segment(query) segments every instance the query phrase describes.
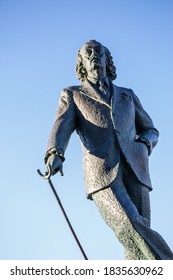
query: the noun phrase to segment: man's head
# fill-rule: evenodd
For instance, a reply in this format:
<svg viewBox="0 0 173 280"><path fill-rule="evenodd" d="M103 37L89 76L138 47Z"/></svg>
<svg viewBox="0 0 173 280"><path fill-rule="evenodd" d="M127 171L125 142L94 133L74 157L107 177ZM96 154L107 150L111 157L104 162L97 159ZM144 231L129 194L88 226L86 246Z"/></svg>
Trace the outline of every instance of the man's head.
<svg viewBox="0 0 173 280"><path fill-rule="evenodd" d="M78 52L76 67L77 78L83 82L86 79L91 79L95 80L102 79L106 77L110 78L112 80L116 79L116 68L114 65L110 51L100 43L94 40L91 40L85 44L84 45Z"/></svg>

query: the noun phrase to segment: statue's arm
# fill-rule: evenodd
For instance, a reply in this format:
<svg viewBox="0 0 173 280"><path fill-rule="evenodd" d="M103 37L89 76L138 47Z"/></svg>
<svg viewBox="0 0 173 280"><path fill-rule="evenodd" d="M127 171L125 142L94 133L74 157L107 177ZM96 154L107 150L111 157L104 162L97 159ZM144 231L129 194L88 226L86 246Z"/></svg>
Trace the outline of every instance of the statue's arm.
<svg viewBox="0 0 173 280"><path fill-rule="evenodd" d="M50 134L47 147L47 151L45 157L45 163L50 165L52 169L52 174L55 174L59 170L62 176L62 162L65 160L64 155L66 149L71 135L75 129L76 127L76 110L73 98L73 94L70 90L66 89L64 89L61 94L55 121Z"/></svg>
<svg viewBox="0 0 173 280"><path fill-rule="evenodd" d="M137 141L140 141L146 144L148 148L149 152L150 155L151 153L153 148L154 148L158 141L159 133L157 129L155 128L152 120L148 114L144 109L138 97L132 92L133 99L135 106L136 115L135 119L137 136Z"/></svg>

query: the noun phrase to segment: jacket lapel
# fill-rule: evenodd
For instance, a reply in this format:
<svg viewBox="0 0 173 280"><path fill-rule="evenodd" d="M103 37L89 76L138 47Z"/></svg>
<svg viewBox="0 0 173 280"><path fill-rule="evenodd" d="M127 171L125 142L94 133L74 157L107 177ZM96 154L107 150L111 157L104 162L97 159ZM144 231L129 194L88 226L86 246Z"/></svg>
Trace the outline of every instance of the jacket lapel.
<svg viewBox="0 0 173 280"><path fill-rule="evenodd" d="M92 99L102 104L104 104L108 106L110 109L110 104L105 100L104 96L97 91L88 80L85 80L80 88L80 92L86 95Z"/></svg>
<svg viewBox="0 0 173 280"><path fill-rule="evenodd" d="M118 87L113 84L112 85L112 91L111 106L111 113L113 122L114 124L114 118L118 119L117 118L118 112L119 110L117 109L119 109L117 105L117 104L120 98L120 92L119 87Z"/></svg>
<svg viewBox="0 0 173 280"><path fill-rule="evenodd" d="M93 99L98 102L107 105L112 111L116 111L116 105L121 96L120 92L120 88L118 87L112 83L111 84L111 105L110 105L103 99L101 94L99 94L96 90L91 84L88 80L85 80L80 88L80 91L81 93L86 95L92 99Z"/></svg>
<svg viewBox="0 0 173 280"><path fill-rule="evenodd" d="M112 85L112 98L111 103L112 111L114 109L117 103L120 98L120 92L119 87L118 87L113 84Z"/></svg>

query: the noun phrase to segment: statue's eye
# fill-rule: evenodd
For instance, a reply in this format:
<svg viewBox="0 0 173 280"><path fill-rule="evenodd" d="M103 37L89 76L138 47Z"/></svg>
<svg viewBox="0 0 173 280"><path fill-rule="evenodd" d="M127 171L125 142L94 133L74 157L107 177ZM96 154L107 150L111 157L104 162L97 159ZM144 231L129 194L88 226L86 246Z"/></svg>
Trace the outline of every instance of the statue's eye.
<svg viewBox="0 0 173 280"><path fill-rule="evenodd" d="M88 48L87 50L86 48L86 53L89 57L92 53L92 50Z"/></svg>
<svg viewBox="0 0 173 280"><path fill-rule="evenodd" d="M98 46L99 47L95 47L95 51L97 54L101 54L102 53L102 49Z"/></svg>

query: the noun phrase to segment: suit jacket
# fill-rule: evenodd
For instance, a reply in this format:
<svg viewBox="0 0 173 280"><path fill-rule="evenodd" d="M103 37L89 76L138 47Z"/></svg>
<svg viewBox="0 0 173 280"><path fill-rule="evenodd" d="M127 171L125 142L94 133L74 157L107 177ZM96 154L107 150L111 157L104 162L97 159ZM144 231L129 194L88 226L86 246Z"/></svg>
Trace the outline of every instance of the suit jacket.
<svg viewBox="0 0 173 280"><path fill-rule="evenodd" d="M109 184L113 182L116 177L119 166L120 158L120 154L122 154L140 182L152 190L148 164L148 150L146 145L140 142L136 142L136 139L146 139L150 145L150 152L157 143L159 134L157 130L154 126L152 120L143 108L139 100L132 90L116 86L111 83L112 91L110 102L92 87L90 83L86 80L81 86L75 86L64 89L61 94L56 119L49 138L48 149L55 146L62 149L65 152L71 135L75 129L81 141L83 153L83 165L87 196L91 198L91 194L101 189L106 188Z"/></svg>

